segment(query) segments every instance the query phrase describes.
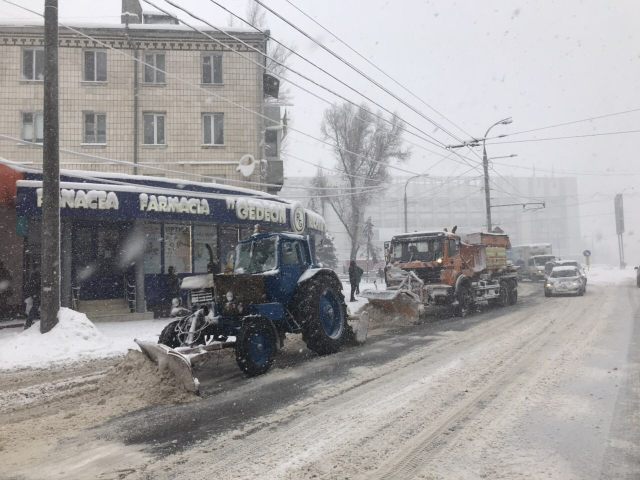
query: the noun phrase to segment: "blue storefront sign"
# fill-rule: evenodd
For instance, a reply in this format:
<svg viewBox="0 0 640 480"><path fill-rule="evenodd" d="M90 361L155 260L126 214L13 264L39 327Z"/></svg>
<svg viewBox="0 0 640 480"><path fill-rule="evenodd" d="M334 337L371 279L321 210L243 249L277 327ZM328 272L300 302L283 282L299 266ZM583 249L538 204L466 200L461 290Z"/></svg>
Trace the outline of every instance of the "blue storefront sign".
<svg viewBox="0 0 640 480"><path fill-rule="evenodd" d="M229 194L212 193L146 186L116 185L80 182L61 182L60 197L60 216L87 219L175 221L207 222L251 227L259 223L268 228L299 233L323 233L325 228L323 217L305 209L299 202L288 203L275 198L271 199ZM17 212L19 216L30 217L39 217L42 213L42 189L40 180L23 180L18 182L17 191Z"/></svg>

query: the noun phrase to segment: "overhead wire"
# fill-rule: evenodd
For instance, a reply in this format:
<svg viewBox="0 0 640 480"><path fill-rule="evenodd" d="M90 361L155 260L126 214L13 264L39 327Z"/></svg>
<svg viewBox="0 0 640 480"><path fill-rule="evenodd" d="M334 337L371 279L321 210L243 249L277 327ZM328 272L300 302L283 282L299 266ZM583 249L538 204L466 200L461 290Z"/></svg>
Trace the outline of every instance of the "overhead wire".
<svg viewBox="0 0 640 480"><path fill-rule="evenodd" d="M544 127L540 127L522 131L510 133L505 135L496 136L487 138L487 140L492 139L506 137L548 129L560 127L569 125L591 121L599 119L611 117L626 114L637 112L640 112L640 108L634 109L608 114L572 121L548 126Z"/></svg>
<svg viewBox="0 0 640 480"><path fill-rule="evenodd" d="M341 43L392 81L397 85L447 121L468 136L471 137L466 131L435 109L435 108L419 97L399 82L384 71L379 67L357 51L348 44L309 15L296 5L289 0L285 1L313 22L332 36Z"/></svg>
<svg viewBox="0 0 640 480"><path fill-rule="evenodd" d="M292 22L283 17L283 16L269 7L259 0L253 0L259 5L293 28L311 41L368 80L386 93L429 122L439 129L458 141L462 141L458 137L450 132L446 129L411 105L403 99L392 92L365 73L356 67L338 54L314 38ZM444 147L447 147L444 143L437 141Z"/></svg>
<svg viewBox="0 0 640 480"><path fill-rule="evenodd" d="M217 27L208 22L201 17L176 4L170 0L164 0L165 2L215 30L255 51L257 53L274 62L304 79L334 95L346 102L358 108L359 108L389 124L394 125L391 121L359 105L340 94L321 84L315 80L301 73L287 65L279 61L250 45L240 39ZM401 129L435 146L441 147L437 143L433 143L439 141L424 131L378 103L362 93L362 92L344 82L295 52L290 50L345 86L391 115L396 117L401 120L427 137L425 138L409 130L402 128ZM258 65L268 71L275 76L299 88L309 94L328 104L333 105L331 102L310 91L304 87L284 77L273 70L253 60L200 30L181 19L179 19L182 23L196 31L208 37L233 53L241 56L249 61ZM155 7L167 14L170 14L150 0L142 0L146 3ZM249 23L245 21L249 25L254 26ZM263 32L256 28L257 31Z"/></svg>
<svg viewBox="0 0 640 480"><path fill-rule="evenodd" d="M163 72L167 77L175 79L180 82L202 91L208 95L218 98L230 104L274 123L273 120L253 110L206 89L199 85L188 82L179 76L168 72ZM322 140L307 133L301 131L288 125L288 130L298 133L330 147L369 161L376 163L383 163L376 160ZM115 51L119 54L133 59L141 64L146 65L141 59L137 59L131 55L117 49L94 37L69 26L59 22L60 26L91 40L107 48ZM27 8L16 4L10 0L0 0L1 1L13 5L42 17L43 15ZM415 175L415 173L390 164L385 164L389 168ZM242 183L251 183L245 181L222 178L219 179L229 182ZM157 68L149 65L149 67L155 70L161 70ZM135 166L143 167L140 163ZM279 126L285 126L280 122ZM265 186L268 184L260 184Z"/></svg>

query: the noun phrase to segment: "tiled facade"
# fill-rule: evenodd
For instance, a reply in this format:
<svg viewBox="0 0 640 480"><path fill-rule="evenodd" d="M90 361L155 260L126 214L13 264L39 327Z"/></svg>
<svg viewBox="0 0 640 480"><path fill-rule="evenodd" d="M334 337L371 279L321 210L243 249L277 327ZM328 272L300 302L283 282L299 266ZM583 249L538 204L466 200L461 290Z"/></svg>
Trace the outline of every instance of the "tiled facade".
<svg viewBox="0 0 640 480"><path fill-rule="evenodd" d="M262 107L263 68L226 49L203 35L180 26L164 25L131 25L128 38L125 26L108 27L75 27L83 33L107 44L112 49L61 27L59 56L60 148L117 160L134 162L134 69L138 68L138 133L137 160L140 166L149 165L180 171L183 175L138 168L140 174L183 178L205 181L187 174L200 174L260 182L260 169L256 168L251 178L242 177L236 170L239 159L248 153L260 159L261 117L250 112L260 112ZM0 135L23 139L23 113L43 111L43 82L23 79L23 52L25 48L43 46L43 26L0 26ZM132 167L61 153L61 168L110 172L133 173ZM107 82L84 82L84 52L93 49L107 52ZM42 149L0 140L0 156L12 161L40 164L42 160ZM84 144L84 113L106 114L106 145ZM143 59L146 52L164 53L165 57L166 84L145 84ZM144 145L144 116L147 112L165 114L165 145ZM203 113L224 114L224 145L203 145ZM202 57L204 52L222 54L222 85L202 85ZM217 32L207 33L262 65L263 60L259 54ZM235 32L232 34L258 49L264 49L266 38L260 33ZM140 63L132 58L136 49Z"/></svg>

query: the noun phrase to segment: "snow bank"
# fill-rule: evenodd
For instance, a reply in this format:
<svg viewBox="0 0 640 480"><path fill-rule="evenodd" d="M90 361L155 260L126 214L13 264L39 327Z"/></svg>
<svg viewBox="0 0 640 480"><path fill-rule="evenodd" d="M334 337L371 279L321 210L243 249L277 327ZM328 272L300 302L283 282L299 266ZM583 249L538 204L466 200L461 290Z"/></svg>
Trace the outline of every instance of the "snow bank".
<svg viewBox="0 0 640 480"><path fill-rule="evenodd" d="M47 334L40 334L40 323L36 322L32 327L27 330L16 333L3 342L0 351L0 370L7 370L25 367L43 367L51 363L82 360L90 358L103 357L115 354L111 347L111 343L94 325L84 314L63 307L58 314L59 323Z"/></svg>
<svg viewBox="0 0 640 480"><path fill-rule="evenodd" d="M30 329L17 332L13 329L5 329L0 335L0 371L27 368L45 368L53 364L62 364L125 355L129 349L138 349L132 339L137 338L156 342L161 329L172 319L114 323L94 325L84 314L67 308L62 308L59 313L59 322L48 334L41 334L39 321L35 323Z"/></svg>
<svg viewBox="0 0 640 480"><path fill-rule="evenodd" d="M627 266L627 268L622 271L619 267L615 267L603 265L592 265L587 272L588 285L611 285L626 284L635 282L636 276L636 272L633 267Z"/></svg>

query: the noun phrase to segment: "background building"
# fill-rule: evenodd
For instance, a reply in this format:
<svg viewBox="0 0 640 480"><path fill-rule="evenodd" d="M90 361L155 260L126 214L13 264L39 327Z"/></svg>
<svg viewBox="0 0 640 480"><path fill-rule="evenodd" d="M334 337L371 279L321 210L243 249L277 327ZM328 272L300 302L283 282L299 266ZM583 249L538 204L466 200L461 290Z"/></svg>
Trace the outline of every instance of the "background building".
<svg viewBox="0 0 640 480"><path fill-rule="evenodd" d="M513 245L551 242L555 252L561 255L579 255L587 248L581 235L578 201L577 179L568 177L506 177L492 179L492 205L503 205L524 202L545 202L547 208L535 210L526 210L520 205L492 209L493 224L509 234ZM407 221L408 231L450 228L456 224L460 232L486 230L485 198L482 178L462 178L452 181L443 177L420 177L411 180L407 187ZM409 177L394 177L388 182L392 185L382 194L374 196L367 207L365 218L370 216L374 227L374 244L380 247L395 234L404 232L404 187ZM329 204L325 204L321 213L325 219L327 231L335 237L335 244L341 263L349 260L349 239L343 226ZM299 196L308 191L290 187L309 186L311 177L288 177L280 194L292 197ZM359 259L365 251L361 246ZM306 205L309 200L301 200Z"/></svg>
<svg viewBox="0 0 640 480"><path fill-rule="evenodd" d="M278 81L264 72L264 56L206 25L200 28L217 41L178 23L176 19L155 11L143 11L138 0L123 0L122 24L82 24L61 18L60 23L75 28L75 32L61 26L59 59L60 83L60 147L86 156L61 153L62 168L198 179L190 174L203 174L227 179L282 184L282 163L279 158L278 145L281 134L278 127L253 112L258 112L280 123L280 106L271 103L278 90ZM42 143L43 117L44 43L42 22L30 21L22 24L5 23L0 29L0 134L34 143ZM0 158L36 165L42 163L42 149L3 141L0 145ZM240 28L225 28L227 32L254 48L265 52L268 36ZM264 159L247 179L236 170L239 161L246 153ZM136 163L140 168L111 164L88 155ZM141 168L150 165L183 173L172 173Z"/></svg>

